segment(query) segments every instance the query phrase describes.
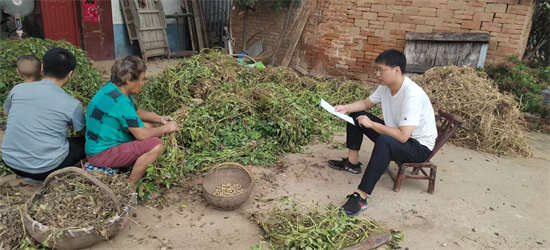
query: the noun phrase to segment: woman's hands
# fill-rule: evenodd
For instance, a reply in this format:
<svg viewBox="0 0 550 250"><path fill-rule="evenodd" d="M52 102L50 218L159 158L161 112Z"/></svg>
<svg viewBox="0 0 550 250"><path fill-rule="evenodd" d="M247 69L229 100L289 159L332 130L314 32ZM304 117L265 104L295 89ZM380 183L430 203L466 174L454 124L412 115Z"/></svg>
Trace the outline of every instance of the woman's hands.
<svg viewBox="0 0 550 250"><path fill-rule="evenodd" d="M161 119L161 124L166 125L168 122L173 121L175 120L171 117L169 116L163 116Z"/></svg>
<svg viewBox="0 0 550 250"><path fill-rule="evenodd" d="M169 131L169 133L179 131L180 129L180 128L176 123L174 119L170 116L163 116L161 119L161 124L163 124Z"/></svg>
<svg viewBox="0 0 550 250"><path fill-rule="evenodd" d="M180 128L176 123L176 122L172 120L172 121L165 122L164 127L168 127L167 128L169 131L169 133L179 131L180 129Z"/></svg>

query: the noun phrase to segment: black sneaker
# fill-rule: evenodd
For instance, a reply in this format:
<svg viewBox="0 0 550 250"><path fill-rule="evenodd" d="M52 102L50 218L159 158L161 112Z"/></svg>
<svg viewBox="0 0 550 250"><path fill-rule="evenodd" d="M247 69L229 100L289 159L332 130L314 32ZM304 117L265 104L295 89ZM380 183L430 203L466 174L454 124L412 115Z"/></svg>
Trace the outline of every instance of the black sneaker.
<svg viewBox="0 0 550 250"><path fill-rule="evenodd" d="M357 215L368 208L368 204L366 199L361 198L361 197L358 192L354 192L353 194L347 196L348 201L342 206L343 211L349 216L355 216Z"/></svg>
<svg viewBox="0 0 550 250"><path fill-rule="evenodd" d="M359 174L363 171L361 170L362 163L360 162L356 164L349 162L348 158L342 158L342 161L333 160L329 160L328 163L331 168L342 171L346 171L355 174Z"/></svg>

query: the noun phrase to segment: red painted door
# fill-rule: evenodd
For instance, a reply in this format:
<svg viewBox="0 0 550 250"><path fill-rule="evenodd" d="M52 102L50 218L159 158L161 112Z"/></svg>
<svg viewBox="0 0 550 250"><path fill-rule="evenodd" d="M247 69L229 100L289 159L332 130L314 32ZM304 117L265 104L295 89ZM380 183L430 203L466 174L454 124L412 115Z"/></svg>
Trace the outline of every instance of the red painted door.
<svg viewBox="0 0 550 250"><path fill-rule="evenodd" d="M80 47L80 40L79 38L80 34L78 26L77 11L77 2L73 0L42 0L40 1L43 18L43 22L45 38L56 40L65 40L78 47Z"/></svg>

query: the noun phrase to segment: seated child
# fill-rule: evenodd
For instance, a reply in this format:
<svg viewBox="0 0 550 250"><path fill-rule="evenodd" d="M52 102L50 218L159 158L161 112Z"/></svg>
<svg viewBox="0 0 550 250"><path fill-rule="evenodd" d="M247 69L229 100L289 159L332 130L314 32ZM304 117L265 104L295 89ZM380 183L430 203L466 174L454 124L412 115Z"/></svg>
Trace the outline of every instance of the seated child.
<svg viewBox="0 0 550 250"><path fill-rule="evenodd" d="M42 77L42 65L41 61L37 57L30 55L19 56L16 63L17 65L17 71L18 75L22 77L25 82L32 82L39 81Z"/></svg>
<svg viewBox="0 0 550 250"><path fill-rule="evenodd" d="M32 82L39 81L42 76L42 64L40 60L36 57L32 55L25 55L19 57L16 62L17 68L16 70L19 76L23 78L25 82ZM8 114L7 111L4 109L3 113L7 118Z"/></svg>

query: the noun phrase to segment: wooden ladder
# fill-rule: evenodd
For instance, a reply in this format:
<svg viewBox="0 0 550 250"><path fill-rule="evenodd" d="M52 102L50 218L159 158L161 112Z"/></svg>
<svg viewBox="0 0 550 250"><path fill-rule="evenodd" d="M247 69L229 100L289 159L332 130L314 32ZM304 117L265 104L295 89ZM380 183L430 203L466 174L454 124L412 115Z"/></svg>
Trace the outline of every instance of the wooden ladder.
<svg viewBox="0 0 550 250"><path fill-rule="evenodd" d="M138 0L139 3L134 0L120 0L123 8L123 13L126 23L131 44L135 40L139 41L140 49L144 60L146 63L148 58L158 56L164 56L171 57L171 53L166 33L166 20L161 0Z"/></svg>

